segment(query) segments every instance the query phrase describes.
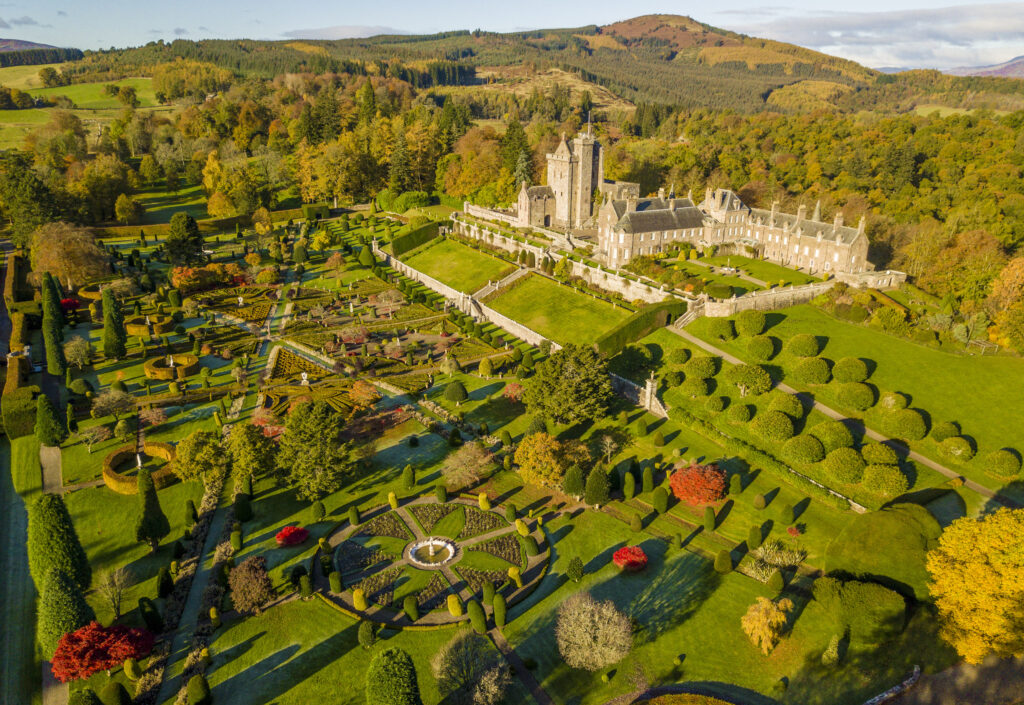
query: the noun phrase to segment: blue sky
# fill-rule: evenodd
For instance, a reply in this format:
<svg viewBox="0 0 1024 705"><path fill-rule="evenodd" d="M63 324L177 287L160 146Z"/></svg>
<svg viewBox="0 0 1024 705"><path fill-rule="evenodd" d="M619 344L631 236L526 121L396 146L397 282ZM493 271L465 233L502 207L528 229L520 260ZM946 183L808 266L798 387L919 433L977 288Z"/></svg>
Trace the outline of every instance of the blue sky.
<svg viewBox="0 0 1024 705"><path fill-rule="evenodd" d="M945 67L999 63L1024 53L1024 3L963 2L943 7L921 0L860 0L855 9L832 10L835 4L810 0L720 0L716 3L638 0L628 3L606 0L591 0L585 3L537 0L498 3L476 0L393 0L385 2L305 0L301 2L258 0L136 0L92 0L73 2L65 0L0 0L0 36L89 49L138 45L157 39L191 38L339 38L387 32L425 33L455 29L482 29L496 31L603 24L638 15L653 13L684 14L720 27L789 42L850 58L871 66Z"/></svg>

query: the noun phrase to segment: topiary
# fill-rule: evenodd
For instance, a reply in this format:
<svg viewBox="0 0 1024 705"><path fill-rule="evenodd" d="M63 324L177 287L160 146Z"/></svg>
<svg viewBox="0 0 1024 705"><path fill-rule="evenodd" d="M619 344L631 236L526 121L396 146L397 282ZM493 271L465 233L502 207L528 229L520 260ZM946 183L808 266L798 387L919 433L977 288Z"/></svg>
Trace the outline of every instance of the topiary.
<svg viewBox="0 0 1024 705"><path fill-rule="evenodd" d="M899 464L899 457L895 450L886 444L872 442L864 445L861 449L861 455L867 464Z"/></svg>
<svg viewBox="0 0 1024 705"><path fill-rule="evenodd" d="M86 687L84 689L70 693L67 705L104 705L98 695L90 688Z"/></svg>
<svg viewBox="0 0 1024 705"><path fill-rule="evenodd" d="M709 380L695 377L689 377L678 387L681 393L691 398L702 397L706 396L710 393L711 389Z"/></svg>
<svg viewBox="0 0 1024 705"><path fill-rule="evenodd" d="M826 454L838 448L845 447L852 447L854 443L854 439L852 433L848 427L840 421L836 420L826 420L811 427L808 432L822 443L824 449Z"/></svg>
<svg viewBox="0 0 1024 705"><path fill-rule="evenodd" d="M752 503L753 507L757 510L763 510L767 505L766 497L762 494L755 495Z"/></svg>
<svg viewBox="0 0 1024 705"><path fill-rule="evenodd" d="M506 623L506 613L507 609L505 597L500 593L494 595L493 606L493 618L496 627L500 629L504 627Z"/></svg>
<svg viewBox="0 0 1024 705"><path fill-rule="evenodd" d="M110 680L98 693L99 699L102 705L131 705L132 700L124 686L118 681ZM205 705L210 701L195 701L188 699L188 705Z"/></svg>
<svg viewBox="0 0 1024 705"><path fill-rule="evenodd" d="M446 602L448 611L451 616L456 617L462 616L463 612L463 605L458 595L454 594L448 594Z"/></svg>
<svg viewBox="0 0 1024 705"><path fill-rule="evenodd" d="M654 490L652 497L652 503L657 513L662 514L667 513L669 496L667 490L663 487L659 487Z"/></svg>
<svg viewBox="0 0 1024 705"><path fill-rule="evenodd" d="M837 482L848 484L853 484L861 481L864 472L865 464L859 452L852 448L836 448L828 453L822 464L826 473Z"/></svg>
<svg viewBox="0 0 1024 705"><path fill-rule="evenodd" d="M766 324L766 316L762 311L750 309L741 312L736 316L735 327L736 331L741 335L746 337L759 335L764 331Z"/></svg>
<svg viewBox="0 0 1024 705"><path fill-rule="evenodd" d="M806 357L798 362L794 367L792 371L792 377L797 381L804 384L824 384L828 382L831 376L828 364L825 359L817 357Z"/></svg>
<svg viewBox="0 0 1024 705"><path fill-rule="evenodd" d="M643 530L643 525L642 520L640 516L635 514L631 516L630 523L630 527L631 531L635 532L639 532Z"/></svg>
<svg viewBox="0 0 1024 705"><path fill-rule="evenodd" d="M943 440L941 444L943 454L952 459L962 462L966 462L973 458L975 453L975 449L969 440L962 436L952 436Z"/></svg>
<svg viewBox="0 0 1024 705"><path fill-rule="evenodd" d="M480 603L475 600L469 600L466 605L467 612L469 616L471 626L478 634L482 635L487 632L487 622L485 613Z"/></svg>
<svg viewBox="0 0 1024 705"><path fill-rule="evenodd" d="M748 531L747 544L748 550L752 551L757 549L761 544L763 540L763 535L761 526L757 525L752 525Z"/></svg>
<svg viewBox="0 0 1024 705"><path fill-rule="evenodd" d="M835 363L832 372L833 379L841 383L861 383L868 379L869 375L868 366L863 360L853 357L844 357Z"/></svg>
<svg viewBox="0 0 1024 705"><path fill-rule="evenodd" d="M719 396L709 396L705 402L705 409L710 413L719 413L724 409L727 401L727 398Z"/></svg>
<svg viewBox="0 0 1024 705"><path fill-rule="evenodd" d="M743 490L743 484L742 479L739 473L735 473L729 476L729 487L728 491L729 495L734 496L741 494Z"/></svg>
<svg viewBox="0 0 1024 705"><path fill-rule="evenodd" d="M353 591L353 605L357 611L365 611L368 607L368 605L364 590L361 588L355 588Z"/></svg>
<svg viewBox="0 0 1024 705"><path fill-rule="evenodd" d="M795 335L786 343L785 348L786 352L792 356L805 358L817 356L821 350L816 337L810 334L803 333Z"/></svg>
<svg viewBox="0 0 1024 705"><path fill-rule="evenodd" d="M1006 478L1015 476L1020 473L1021 465L1021 459L1019 454L1014 449L1003 448L991 452L985 457L986 467L986 471L1000 478Z"/></svg>
<svg viewBox="0 0 1024 705"><path fill-rule="evenodd" d="M357 633L357 641L364 649L368 649L373 646L376 641L376 629L374 623L365 620L359 622Z"/></svg>
<svg viewBox="0 0 1024 705"><path fill-rule="evenodd" d="M725 549L721 549L716 556L714 564L714 570L720 574L726 574L732 571L733 567L732 558L729 551Z"/></svg>
<svg viewBox="0 0 1024 705"><path fill-rule="evenodd" d="M243 522L251 520L253 516L249 494L240 493L235 496L233 504L235 516L238 521ZM321 512L324 506L320 502ZM324 517L321 513L321 519ZM314 512L315 514L315 505Z"/></svg>
<svg viewBox="0 0 1024 705"><path fill-rule="evenodd" d="M312 594L312 588L309 574L300 576L298 585L299 589L299 593L302 598L309 598Z"/></svg>
<svg viewBox="0 0 1024 705"><path fill-rule="evenodd" d="M822 460L825 456L824 448L818 439L808 434L801 434L786 441L782 449L782 454L784 458L793 463L804 464L816 463Z"/></svg>
<svg viewBox="0 0 1024 705"><path fill-rule="evenodd" d="M412 622L418 621L419 615L418 602L416 596L412 595L407 595L403 600L403 610L407 618Z"/></svg>
<svg viewBox="0 0 1024 705"><path fill-rule="evenodd" d="M768 580L767 585L770 590L776 593L781 593L785 586L784 575L777 569L772 572L772 573Z"/></svg>
<svg viewBox="0 0 1024 705"><path fill-rule="evenodd" d="M736 332L732 320L725 318L707 318L707 331L710 336L719 340L733 340L736 336ZM731 287L729 287L729 294L726 296L717 296L709 291L709 294L718 298L727 298L731 297Z"/></svg>
<svg viewBox="0 0 1024 705"><path fill-rule="evenodd" d="M712 506L706 506L704 511L703 526L705 532L711 532L715 530L717 525L717 518L715 510Z"/></svg>
<svg viewBox="0 0 1024 705"><path fill-rule="evenodd" d="M782 442L794 436L794 428L793 423L789 416L779 411L768 411L759 415L751 424L751 431L758 436L767 440L775 442Z"/></svg>
<svg viewBox="0 0 1024 705"><path fill-rule="evenodd" d="M434 492L436 501L442 504L446 503L448 500L446 487L443 485L437 485Z"/></svg>
<svg viewBox="0 0 1024 705"><path fill-rule="evenodd" d="M948 438L960 435L961 431L960 427L956 422L948 421L945 421L934 424L929 435L936 443L942 443Z"/></svg>
<svg viewBox="0 0 1024 705"><path fill-rule="evenodd" d="M211 698L209 686L205 678L202 674L195 674L188 682L186 690L186 698L188 705L209 705Z"/></svg>
<svg viewBox="0 0 1024 705"><path fill-rule="evenodd" d="M886 498L891 498L905 493L909 488L909 483L906 476L897 465L872 464L865 467L863 473L862 483L865 488L874 493Z"/></svg>
<svg viewBox="0 0 1024 705"><path fill-rule="evenodd" d="M776 411L780 411L795 420L803 419L804 413L804 408L798 397L780 390L773 390L770 395L768 409Z"/></svg>
<svg viewBox="0 0 1024 705"><path fill-rule="evenodd" d="M927 425L922 415L917 410L905 408L889 412L885 417L884 425L890 436L910 441L920 440L926 437L927 431Z"/></svg>
<svg viewBox="0 0 1024 705"><path fill-rule="evenodd" d="M672 351L668 356L668 360L671 364L680 365L687 363L691 356L691 353L689 349L684 347L680 347Z"/></svg>
<svg viewBox="0 0 1024 705"><path fill-rule="evenodd" d="M734 423L745 423L751 420L753 416L753 408L751 405L743 404L732 404L727 411L727 416L728 420Z"/></svg>
<svg viewBox="0 0 1024 705"><path fill-rule="evenodd" d="M685 365L684 370L687 378L695 377L703 379L712 377L717 373L719 358L706 356L702 357L694 357Z"/></svg>
<svg viewBox="0 0 1024 705"><path fill-rule="evenodd" d="M880 400L880 404L884 409L893 410L905 409L908 405L908 398L904 395L898 392L888 392L883 394Z"/></svg>
<svg viewBox="0 0 1024 705"><path fill-rule="evenodd" d="M527 556L533 557L539 554L540 550L536 540L531 534L523 538L523 543Z"/></svg>
<svg viewBox="0 0 1024 705"><path fill-rule="evenodd" d="M161 566L158 571L157 578L157 596L160 598L165 598L170 595L173 589L174 583L173 579L167 567Z"/></svg>
<svg viewBox="0 0 1024 705"><path fill-rule="evenodd" d="M774 341L771 337L763 335L756 335L748 340L746 347L747 352L749 356L758 362L765 362L769 360L774 356L775 350L775 346Z"/></svg>
<svg viewBox="0 0 1024 705"><path fill-rule="evenodd" d="M330 590L333 594L340 594L343 588L343 583L341 573L335 570L330 572L328 577Z"/></svg>
<svg viewBox="0 0 1024 705"><path fill-rule="evenodd" d="M872 407L875 402L875 394L871 387L865 384L857 382L845 382L839 385L836 394L840 405L854 409L858 411L863 411Z"/></svg>

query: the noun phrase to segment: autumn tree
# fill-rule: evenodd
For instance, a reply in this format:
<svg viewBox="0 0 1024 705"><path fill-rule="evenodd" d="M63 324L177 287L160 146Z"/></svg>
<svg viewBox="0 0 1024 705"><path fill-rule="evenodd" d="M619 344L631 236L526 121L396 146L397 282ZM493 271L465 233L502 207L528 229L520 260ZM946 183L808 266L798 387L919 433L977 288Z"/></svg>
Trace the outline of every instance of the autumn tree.
<svg viewBox="0 0 1024 705"><path fill-rule="evenodd" d="M559 652L569 667L596 671L618 663L629 653L632 645L632 627L629 617L618 610L612 601L597 601L588 592L578 592L569 597L559 608L555 632Z"/></svg>
<svg viewBox="0 0 1024 705"><path fill-rule="evenodd" d="M94 620L86 625L61 637L53 657L52 672L60 682L65 683L74 680L83 680L101 671L110 671L119 667L129 658L139 660L150 654L155 639L149 631L117 625L104 627Z"/></svg>
<svg viewBox="0 0 1024 705"><path fill-rule="evenodd" d="M446 486L450 490L457 490L471 486L488 475L493 468L493 455L481 441L473 441L463 445L446 458L442 471Z"/></svg>
<svg viewBox="0 0 1024 705"><path fill-rule="evenodd" d="M31 253L32 272L47 272L58 279L68 290L73 289L91 281L101 278L109 272L107 252L97 243L95 238L88 229L62 222L45 224L35 230L32 236Z"/></svg>
<svg viewBox="0 0 1024 705"><path fill-rule="evenodd" d="M544 431L526 436L516 448L514 459L524 482L554 488L560 488L563 477L569 466L578 463L582 464L589 461L589 454L585 446L577 442L562 442Z"/></svg>
<svg viewBox="0 0 1024 705"><path fill-rule="evenodd" d="M115 216L119 223L126 224L137 223L142 217L144 210L142 206L132 197L126 194L122 193L118 197L115 203Z"/></svg>
<svg viewBox="0 0 1024 705"><path fill-rule="evenodd" d="M184 481L200 479L205 481L207 477L223 471L225 464L225 459L220 434L214 431L196 430L176 445L176 454L173 464L174 472Z"/></svg>
<svg viewBox="0 0 1024 705"><path fill-rule="evenodd" d="M714 464L702 465L692 463L684 467L677 468L670 478L670 487L675 497L681 501L693 506L716 502L724 497L726 488L725 473Z"/></svg>
<svg viewBox="0 0 1024 705"><path fill-rule="evenodd" d="M1024 533L1024 509L1004 509L977 519L966 516L955 521L939 536L938 546L928 553L925 564L930 576L929 590L940 613L943 637L970 663L979 663L991 653L1003 658L1024 653L1024 629L1020 608L1024 601L1024 555L1021 551L1020 538Z"/></svg>
<svg viewBox="0 0 1024 705"><path fill-rule="evenodd" d="M262 556L251 556L232 569L229 575L229 585L233 606L242 614L259 614L265 605L274 599L277 595L270 577L267 571L266 558Z"/></svg>
<svg viewBox="0 0 1024 705"><path fill-rule="evenodd" d="M606 362L590 347L569 344L555 353L538 367L536 374L527 384L523 397L532 413L563 423L570 423L601 418L606 411L613 395Z"/></svg>
<svg viewBox="0 0 1024 705"><path fill-rule="evenodd" d="M793 610L794 604L790 599L784 598L776 602L768 598L759 596L741 619L741 625L744 632L755 646L759 647L765 655L769 654L779 642L787 626L788 621L787 614Z"/></svg>

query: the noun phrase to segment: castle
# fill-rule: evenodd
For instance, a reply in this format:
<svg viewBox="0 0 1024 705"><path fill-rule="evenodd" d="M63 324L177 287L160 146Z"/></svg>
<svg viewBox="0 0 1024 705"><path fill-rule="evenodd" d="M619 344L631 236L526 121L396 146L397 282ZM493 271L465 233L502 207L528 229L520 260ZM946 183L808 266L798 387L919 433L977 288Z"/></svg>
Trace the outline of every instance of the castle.
<svg viewBox="0 0 1024 705"><path fill-rule="evenodd" d="M796 215L780 213L776 202L770 210L747 207L735 193L727 189L707 190L703 202L695 204L691 195L681 199L661 189L657 197L640 198L638 183L611 181L603 179L603 150L589 127L570 142L563 136L554 152L547 155L547 185L528 187L523 182L514 214L507 218L514 226L597 231L596 255L612 267L622 267L634 257L662 253L685 244L696 247L731 246L738 252L815 274L858 273L874 269L867 258L868 244L862 217L857 228L846 226L840 212L831 224L820 220L820 201L810 219L802 205Z"/></svg>

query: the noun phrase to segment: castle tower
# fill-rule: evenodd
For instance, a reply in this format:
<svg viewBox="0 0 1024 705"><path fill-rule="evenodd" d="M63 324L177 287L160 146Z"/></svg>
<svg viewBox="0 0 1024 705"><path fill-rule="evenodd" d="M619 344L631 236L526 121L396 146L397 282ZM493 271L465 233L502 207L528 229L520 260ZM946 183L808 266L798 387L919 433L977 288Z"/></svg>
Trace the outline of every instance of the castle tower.
<svg viewBox="0 0 1024 705"><path fill-rule="evenodd" d="M581 227L593 214L593 194L600 184L601 176L601 146L594 138L590 129L585 133L581 133L573 140L572 151L575 162L576 172L573 179L572 190L572 200L569 223L569 227Z"/></svg>
<svg viewBox="0 0 1024 705"><path fill-rule="evenodd" d="M561 226L571 226L573 194L575 190L574 185L574 175L576 158L563 134L555 152L547 154L547 182L553 191L555 203L554 223Z"/></svg>

